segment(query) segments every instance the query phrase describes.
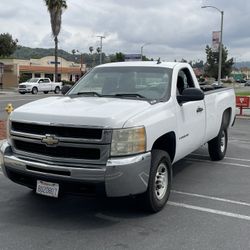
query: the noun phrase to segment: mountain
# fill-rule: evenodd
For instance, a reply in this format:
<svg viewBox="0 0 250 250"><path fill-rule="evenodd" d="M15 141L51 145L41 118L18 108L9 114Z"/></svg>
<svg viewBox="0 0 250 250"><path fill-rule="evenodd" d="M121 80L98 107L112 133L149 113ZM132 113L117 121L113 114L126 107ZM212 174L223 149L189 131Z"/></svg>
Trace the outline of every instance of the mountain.
<svg viewBox="0 0 250 250"><path fill-rule="evenodd" d="M32 58L37 59L47 56L55 55L54 54L54 49L52 48L45 49L43 48L32 48L21 46L19 46L17 50L15 52L11 57L19 59L28 59ZM74 60L74 56L71 54L63 50L58 50L58 55L66 59L71 61Z"/></svg>
<svg viewBox="0 0 250 250"><path fill-rule="evenodd" d="M32 48L21 46L19 46L15 53L10 57L20 59L28 59L32 58L37 59L47 56L55 55L54 54L54 48L47 48L49 49L41 48ZM62 57L67 60L69 61L73 61L79 63L81 62L81 55L79 54L73 54L68 52L61 49L59 49L58 52L58 56ZM83 63L87 64L87 66L97 65L95 64L98 63L99 59L99 55L97 53L93 53L92 55L87 53L83 53L82 55L83 59ZM239 69L245 67L250 68L250 62L235 62L234 67ZM103 53L103 56L104 62L109 62L114 60L115 55L111 55L107 56ZM203 65L203 61L201 61L202 63Z"/></svg>
<svg viewBox="0 0 250 250"><path fill-rule="evenodd" d="M32 48L21 46L19 46L17 50L11 55L11 58L22 59L28 59L32 58L37 59L47 56L53 56L54 54L54 48L47 48L49 49L41 48ZM69 61L73 61L79 63L81 62L81 55L79 54L73 54L68 52L61 49L59 49L58 52L58 56L63 58ZM93 64L93 59L96 59L96 62L99 57L99 55L95 53L91 54L83 53L82 55L83 63L87 64L88 66ZM109 57L106 57L103 53L103 57L107 62L108 58Z"/></svg>
<svg viewBox="0 0 250 250"><path fill-rule="evenodd" d="M250 68L250 62L248 61L244 62L236 62L234 65L234 67L239 68Z"/></svg>

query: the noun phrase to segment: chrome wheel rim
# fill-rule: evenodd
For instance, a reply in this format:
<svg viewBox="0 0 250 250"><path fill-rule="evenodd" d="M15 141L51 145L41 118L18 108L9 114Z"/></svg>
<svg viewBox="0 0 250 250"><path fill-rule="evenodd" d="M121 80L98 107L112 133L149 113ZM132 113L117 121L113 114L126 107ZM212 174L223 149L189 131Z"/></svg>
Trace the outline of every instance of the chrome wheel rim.
<svg viewBox="0 0 250 250"><path fill-rule="evenodd" d="M226 140L225 136L225 132L223 130L222 133L221 137L220 146L221 152L224 152L225 148Z"/></svg>
<svg viewBox="0 0 250 250"><path fill-rule="evenodd" d="M167 191L168 183L168 173L166 165L164 163L160 163L160 165L158 166L155 178L155 194L158 200L161 200L165 195Z"/></svg>

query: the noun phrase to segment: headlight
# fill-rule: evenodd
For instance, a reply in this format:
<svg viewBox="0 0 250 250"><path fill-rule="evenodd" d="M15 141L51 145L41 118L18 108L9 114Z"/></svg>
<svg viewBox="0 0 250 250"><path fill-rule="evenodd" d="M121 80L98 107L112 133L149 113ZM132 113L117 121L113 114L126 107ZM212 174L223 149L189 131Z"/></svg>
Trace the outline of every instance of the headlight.
<svg viewBox="0 0 250 250"><path fill-rule="evenodd" d="M136 127L134 128L130 128L113 130L112 138L111 151L111 156L118 156L135 154L145 152L146 148L146 135L145 128L143 127Z"/></svg>

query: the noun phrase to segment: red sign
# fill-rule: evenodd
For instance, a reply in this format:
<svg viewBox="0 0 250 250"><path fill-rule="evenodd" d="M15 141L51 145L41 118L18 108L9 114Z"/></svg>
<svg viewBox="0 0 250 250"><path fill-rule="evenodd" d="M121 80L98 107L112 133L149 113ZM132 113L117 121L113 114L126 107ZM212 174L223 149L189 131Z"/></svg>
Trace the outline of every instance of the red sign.
<svg viewBox="0 0 250 250"><path fill-rule="evenodd" d="M236 96L236 106L239 107L250 107L250 97L246 96Z"/></svg>

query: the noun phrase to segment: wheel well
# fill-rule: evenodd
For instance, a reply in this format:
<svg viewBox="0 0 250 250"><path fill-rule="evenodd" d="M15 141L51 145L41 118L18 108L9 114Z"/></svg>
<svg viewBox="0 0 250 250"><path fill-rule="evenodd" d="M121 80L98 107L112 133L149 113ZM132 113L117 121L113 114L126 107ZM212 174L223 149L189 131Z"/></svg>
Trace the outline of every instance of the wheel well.
<svg viewBox="0 0 250 250"><path fill-rule="evenodd" d="M226 109L223 113L222 120L222 122L221 126L224 128L228 128L230 124L231 116L232 111L231 108Z"/></svg>
<svg viewBox="0 0 250 250"><path fill-rule="evenodd" d="M176 148L176 137L174 132L170 132L168 133L167 133L158 138L154 143L152 147L152 151L154 149L158 149L166 151L169 155L172 162L175 156Z"/></svg>

